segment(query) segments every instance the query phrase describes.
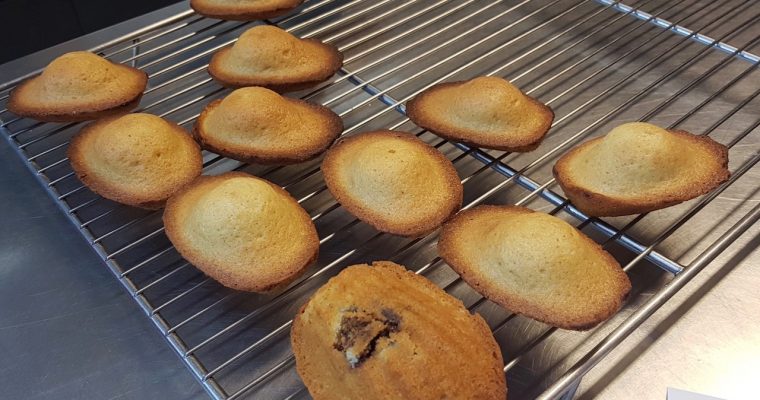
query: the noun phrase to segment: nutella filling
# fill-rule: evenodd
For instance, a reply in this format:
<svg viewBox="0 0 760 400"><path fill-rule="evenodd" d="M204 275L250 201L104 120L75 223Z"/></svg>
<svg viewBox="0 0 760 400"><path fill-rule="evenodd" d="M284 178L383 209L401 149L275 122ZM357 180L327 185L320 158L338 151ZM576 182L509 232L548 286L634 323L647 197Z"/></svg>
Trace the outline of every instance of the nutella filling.
<svg viewBox="0 0 760 400"><path fill-rule="evenodd" d="M374 353L378 342L381 338L388 338L390 334L399 331L401 320L400 316L390 309L382 309L380 315L364 310L360 310L355 307L350 307L344 311L333 347L337 350L343 352L351 368L357 368Z"/></svg>

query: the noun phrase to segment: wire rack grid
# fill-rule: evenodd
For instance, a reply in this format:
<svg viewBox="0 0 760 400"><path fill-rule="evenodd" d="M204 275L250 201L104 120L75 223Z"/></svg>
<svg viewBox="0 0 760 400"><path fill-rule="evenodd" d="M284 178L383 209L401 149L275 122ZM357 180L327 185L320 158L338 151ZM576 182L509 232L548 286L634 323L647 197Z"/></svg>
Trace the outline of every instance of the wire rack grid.
<svg viewBox="0 0 760 400"><path fill-rule="evenodd" d="M523 205L564 218L604 245L624 266L634 285L631 298L618 315L590 332L565 332L505 311L473 292L435 253L436 234L413 241L379 233L346 213L327 192L319 172L319 160L288 167L247 165L204 151L204 173L211 174L240 169L270 180L286 188L311 215L320 233L320 258L303 277L279 293L266 294L239 293L222 287L181 259L162 232L161 213L133 209L104 200L83 187L69 167L65 154L68 141L83 125L40 123L11 115L4 108L9 93L20 78L0 86L2 134L19 155L213 398L308 398L308 394L295 373L288 337L292 316L314 290L349 264L389 258L434 281L486 318L502 348L511 398L572 398L584 374L760 217L760 208L744 200L757 198L758 158L756 141L760 122L756 112L760 90L757 51L760 39L752 34L760 15L752 0L597 1L583 0L462 1L430 0L309 0L292 15L269 21L301 37L315 37L338 46L345 54L345 66L330 82L295 95L330 107L344 119L346 135L379 128L409 131L435 146L455 163L465 188L465 209L484 203ZM573 145L605 133L614 125L634 119L708 135L730 147L731 180L702 198L650 215L603 219L589 218L566 201L551 175L551 164ZM521 154L482 150L448 142L414 126L404 115L404 101L438 82L468 79L480 75L503 76L553 108L557 117L548 136L536 152ZM208 20L188 11L92 49L108 58L144 69L151 78L139 110L168 118L189 129L204 105L229 93L211 80L205 70L210 56L254 24Z"/></svg>

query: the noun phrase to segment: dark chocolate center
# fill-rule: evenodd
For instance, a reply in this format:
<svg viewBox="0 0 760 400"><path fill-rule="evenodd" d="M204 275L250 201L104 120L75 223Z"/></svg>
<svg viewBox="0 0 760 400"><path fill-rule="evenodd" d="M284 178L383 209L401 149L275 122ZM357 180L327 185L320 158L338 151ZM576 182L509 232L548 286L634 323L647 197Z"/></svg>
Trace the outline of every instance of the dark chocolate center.
<svg viewBox="0 0 760 400"><path fill-rule="evenodd" d="M390 334L399 331L401 322L400 315L389 309L382 309L379 315L352 306L344 311L333 347L337 350L343 352L351 368L359 367L362 363L374 354L379 340L383 338L388 338Z"/></svg>

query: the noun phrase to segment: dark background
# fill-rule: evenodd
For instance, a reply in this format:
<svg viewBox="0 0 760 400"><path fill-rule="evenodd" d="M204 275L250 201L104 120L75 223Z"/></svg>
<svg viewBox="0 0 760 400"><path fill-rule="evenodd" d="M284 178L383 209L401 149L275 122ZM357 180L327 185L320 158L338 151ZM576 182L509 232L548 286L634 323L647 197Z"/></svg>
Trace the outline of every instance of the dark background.
<svg viewBox="0 0 760 400"><path fill-rule="evenodd" d="M102 0L0 0L0 52L0 64L51 46L112 25L179 1L177 0L134 0L124 1Z"/></svg>

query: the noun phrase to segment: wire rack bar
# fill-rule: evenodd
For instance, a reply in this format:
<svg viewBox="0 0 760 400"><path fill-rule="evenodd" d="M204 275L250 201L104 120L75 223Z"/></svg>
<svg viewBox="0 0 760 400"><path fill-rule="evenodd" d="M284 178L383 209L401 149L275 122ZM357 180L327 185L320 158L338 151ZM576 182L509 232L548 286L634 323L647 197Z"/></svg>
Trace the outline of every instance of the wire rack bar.
<svg viewBox="0 0 760 400"><path fill-rule="evenodd" d="M656 244L662 241L692 217L701 209L714 199L723 191L757 163L759 155L734 172L730 180L719 189L704 198L688 213L664 232L645 251L650 253ZM291 325L292 320L282 325L260 340L242 351L209 372L204 378L212 376L241 358L245 355L261 347L271 340L273 335L284 334ZM292 354L274 367L242 389L237 394L256 386L269 376L281 369L292 361ZM524 198L516 203L517 206L523 204L528 200L546 188L551 182L547 182ZM624 268L627 270L644 258L644 251ZM538 341L532 344L531 348L555 331L555 328L549 328ZM419 273L426 271L427 265L439 264L441 259L437 257L424 267L415 272ZM552 213L557 211L566 206L566 201L562 204L558 205ZM591 221L588 217L581 223L581 227ZM514 363L507 363L505 371L512 367ZM485 299L481 298L475 305L479 305ZM754 129L756 125L748 128L747 133ZM459 277L448 286L459 282ZM464 208L472 207L472 203ZM604 243L609 243L610 239Z"/></svg>
<svg viewBox="0 0 760 400"><path fill-rule="evenodd" d="M514 39L509 41L470 61L419 89L399 100L390 101L386 93L413 78L420 76L432 68L428 67L416 73L405 81L400 82L374 94L378 99L386 103L388 107L378 112L347 129L345 133L354 131L382 115L394 109L403 113L403 103L425 90L436 84L441 82L490 55L497 52L505 47L509 44L513 43ZM638 69L636 73L640 72L650 65L659 60L672 51L678 46L686 42L690 37L684 37L684 39L657 57ZM584 80L574 85L569 89L549 100L545 103L550 104L560 97L581 86L582 84L596 76L598 74L593 74ZM737 14L742 10L739 8L728 11L714 18L704 26L709 26L732 14ZM754 19L734 28L728 33L722 36L723 39L745 28L752 22L760 17L759 15ZM628 81L630 77L626 77L596 97L600 97L613 90L621 84ZM371 99L360 102L360 105L368 103ZM601 72L609 68L611 64L598 71ZM749 5L752 1L748 1L742 4L745 6ZM583 107L578 107L574 112L580 111ZM589 103L598 99L597 98L587 101ZM700 54L706 53L706 48ZM562 118L569 118L570 114ZM439 66L440 62L433 65Z"/></svg>
<svg viewBox="0 0 760 400"><path fill-rule="evenodd" d="M168 326L167 322L158 314L152 314L153 307L150 301L142 294L136 294L137 287L130 280L119 277L120 271L120 267L114 262L108 259L101 245L95 245L93 248L122 285L133 297L144 312L149 316L151 321L170 343L171 347L180 357L182 361L194 375L199 377L205 375L205 370L197 359L193 355L185 356L186 347L183 340L175 334L165 334ZM215 399L220 400L226 397L220 394L224 392L214 379L209 379L201 386ZM36 174L35 167L33 163L29 163L25 166L39 182L46 187L44 176ZM76 225L78 220L68 213L68 207L66 203L57 201L56 205L65 214L69 216L71 221ZM14 146L9 135L2 135L20 157L24 157L22 150ZM83 236L88 241L93 239L91 234L87 229L79 228L78 230ZM55 199L56 195L55 189L49 188L51 194Z"/></svg>
<svg viewBox="0 0 760 400"><path fill-rule="evenodd" d="M292 319L286 322L264 337L207 373L203 378L206 379L227 367L247 354L256 350L264 345L275 336L288 333L293 321ZM285 366L292 362L294 357L292 351L283 361L277 364L271 369L261 376L270 376L279 371ZM415 273L421 275L429 271L429 265L440 264L441 259L437 256L435 259L421 268L415 269ZM237 395L248 390L262 382L261 377L254 380L234 394ZM534 191L516 203L517 206L524 204L536 195L537 191ZM457 277L442 288L446 291L455 285L461 282L461 278ZM467 308L471 311L486 301L483 297ZM555 214L562 208L557 206L550 214Z"/></svg>
<svg viewBox="0 0 760 400"><path fill-rule="evenodd" d="M553 189L554 178L538 178L543 164L589 134L675 78L680 79L676 90L639 115L640 120L651 120L732 65L733 59L751 62L669 125L676 128L755 76L757 61L753 51L760 38L732 47L726 42L760 19L750 0L735 2L727 11L716 12L724 2L675 1L662 4L649 0L627 3L605 0L490 1L484 4L473 1L416 0L407 2L379 1L368 5L361 1L324 0L305 3L299 13L266 23L286 25L289 31L335 43L348 54L341 75L301 97L327 105L350 102L339 114L351 122L347 134L373 123L400 130L408 123L402 103L429 86L498 59L485 74L505 76L516 83L561 60L557 67L528 85L527 94L547 92L545 104L560 104L561 116L553 122L552 133L572 125L574 118L594 109L594 120L518 169L509 165L516 154L487 152L435 138L431 144L447 154L458 169L471 168L470 159L481 164L460 179L469 187L500 175L504 178L479 189L463 208L469 208L519 188L527 191L515 204L543 201L552 206L550 214L564 213L576 220L578 229L590 228L603 235L605 248L615 242L635 255L625 267L627 271L645 259L680 278L702 258L684 266L655 249L755 167L760 157L757 153L736 167L730 180L710 194L699 199L650 240L638 241L633 230L648 214L638 215L621 227L584 215ZM226 292L202 301L218 285L180 258L173 247L154 242L165 239L156 211L129 217L121 215L126 209L92 197L67 168L66 158L54 158L69 142L55 139L77 125L28 124L21 118L4 119L2 131L7 140L76 226L214 399L240 398L293 368L290 350L233 386L225 379L252 356L279 344L289 331L292 320L286 318L223 357L206 358L228 346L249 324L257 325L304 296L307 286L329 277L349 261L362 256L391 238L381 233L332 254L312 272L279 293L229 321L197 332L187 344L185 338L204 319L220 317L246 299L246 293ZM189 12L160 22L153 28L97 48L99 52L126 64L146 60L141 67L151 69L150 103L141 108L165 116L177 115L181 125L193 123L200 103L222 95L224 90L211 85L212 79L202 76L210 53L235 41L228 38L246 27L245 23L209 22ZM342 213L334 200L325 201L326 186L319 180L319 169L310 166L301 172L279 166L255 171L257 175L273 179L293 193L319 225ZM437 256L423 264L402 262L417 251L430 246L436 235L396 243L389 258L414 267L415 272L429 277L440 273L445 263ZM570 399L584 375L607 351L594 349L550 389ZM557 330L549 327L505 357L505 372L513 369ZM760 89L731 103L731 110L716 116L702 134L711 134L736 115L742 115L760 93ZM361 222L353 217L326 230L320 229L320 245L338 246ZM655 69L665 70L642 89L600 111L605 99ZM648 57L620 79L602 83L603 78L644 50ZM210 153L204 156L204 171L249 168ZM740 15L752 16L715 39L702 33L709 27ZM727 55L689 79L680 78L685 71L718 51ZM548 27L554 30L523 52L499 59L499 55L536 38ZM689 43L705 45L678 64L665 68L669 57L689 49ZM490 324L495 334L502 331L519 318L510 313ZM759 120L728 140L730 149L757 130ZM459 277L436 282L449 292L465 286ZM490 303L481 296L465 303L472 312ZM589 84L595 88L589 99L574 100ZM606 54L612 59L597 67L583 66ZM392 109L401 115L391 123L380 122ZM295 398L305 393L300 384L287 398ZM158 296L165 286L178 285L170 294ZM417 136L430 141L428 132L415 129ZM411 84L412 93L394 93ZM601 37L606 38L584 51L585 46ZM541 53L536 63L520 64ZM419 63L432 56L434 60L418 68ZM461 62L460 55L477 53ZM501 37L507 37L494 45L487 44ZM400 79L385 83L395 73ZM720 250L719 241L708 246ZM605 33L614 26L614 36Z"/></svg>
<svg viewBox="0 0 760 400"><path fill-rule="evenodd" d="M171 24L182 20L194 15L196 14L191 10L186 11L149 25L125 35L113 39L89 49L90 52L98 53L107 48L133 39ZM19 77L13 79L4 83L0 84L0 90L6 90L10 87L14 86L25 79L37 75L42 72L42 68L39 68Z"/></svg>
<svg viewBox="0 0 760 400"><path fill-rule="evenodd" d="M137 110L142 112L147 111L153 108L194 89L211 82L212 78L207 78L202 81L184 88L181 90L173 92L170 95ZM48 133L36 139L21 145L23 148L61 132L65 129L77 125L75 124L67 124ZM349 45L339 47L343 51L390 29L387 27L378 30L371 34L357 40ZM206 97L201 97L193 100L159 115L164 117L172 113L183 109L204 99ZM51 152L62 148L69 143L64 141L64 143L29 157L27 161L32 161ZM487 10L490 6L487 6L455 24L450 25L439 31L439 33L448 30L483 11ZM207 55L216 50L226 46L234 42L234 39L213 47L212 50L202 52L198 57ZM162 58L160 61L164 61L172 56L178 55L185 51L194 47L186 47ZM186 79L189 75L204 71L207 64L195 69L189 73L179 76ZM32 127L23 129L12 134L14 138L20 134L25 133L42 124L38 123ZM161 85L150 88L146 91L146 94L161 88L167 83L174 83L174 79ZM356 16L352 14L346 17L341 18L338 22L343 22L351 19ZM168 67L174 69L187 63L188 59L182 62ZM239 28L242 24L238 24L233 27L222 32L227 33ZM350 62L361 56L368 54L368 51L358 56L355 56L346 60L346 62ZM182 125L197 118L197 114L179 124ZM163 74L165 69L152 75L152 77ZM304 27L314 22L310 20L308 24L302 24L297 27ZM396 40L406 35L406 33L392 38ZM379 49L383 46L376 46L370 50L374 51ZM351 77L356 73L347 73L344 77ZM210 94L211 95L221 92L221 89ZM382 44L385 45L390 43L391 39ZM499 17L507 14L508 12L499 14ZM65 158L55 163L60 163L66 160ZM305 37L311 36L312 32L305 35ZM293 31L296 27L287 29ZM383 58L389 59L390 55ZM350 93L346 92L341 97ZM422 23L422 27L427 26ZM498 3L494 2L491 6Z"/></svg>
<svg viewBox="0 0 760 400"><path fill-rule="evenodd" d="M703 199L684 216L665 231L659 235L655 242L624 267L626 271L639 262L650 252L654 249L655 245L665 239L714 199L724 190L732 184L757 163L760 158L759 154L734 173L729 181ZM292 323L291 319L266 336L237 354L209 372L204 376L205 380L227 367L247 354L260 348L271 340L273 336L286 333ZM291 354L274 366L274 367L233 394L232 398L257 386L267 378L282 369L293 361L293 355ZM550 336L558 329L553 327L547 330L537 339L523 349L517 357L507 362L504 368L505 372L512 368L519 360L521 356ZM525 203L552 183L548 182L536 189L515 204L519 206ZM436 257L427 264L414 272L420 274L428 271L431 266L441 264L442 258ZM567 200L563 203L557 206L550 214L554 213L567 206ZM462 278L457 278L445 286L444 290L460 282ZM470 307L470 311L484 302L486 298L482 298ZM581 229L592 220L587 218L577 227ZM758 126L756 124L746 131L749 132ZM471 203L462 208L470 208L475 204ZM498 325L503 326L511 316ZM610 238L602 244L605 245L613 239Z"/></svg>
<svg viewBox="0 0 760 400"><path fill-rule="evenodd" d="M192 43L180 49L151 62L140 66L143 68L148 68L158 63L166 61L213 39L218 36L232 32L248 24L249 23L235 23L233 26L219 33ZM149 74L149 78L154 78L181 67L192 61L208 55L222 48L235 42L235 38L211 49L189 58L185 58L181 61L159 71ZM316 23L329 15L324 14L316 18L307 21L287 30L299 29ZM308 7L304 8L303 13L307 13L321 6L336 1L334 0L324 0L326 1L316 2ZM14 137L22 133L28 132L32 129L43 125L43 123L38 123L29 128L23 129L12 134ZM151 53L143 52L128 59L128 61L135 61ZM165 86L166 83L156 86L150 87L146 90L145 95ZM18 81L37 75L43 70L39 69L34 72L24 76ZM295 15L279 20L278 23L285 23L299 16ZM5 126L20 120L20 118L15 118L2 124ZM205 70L205 66L190 72L190 74L199 72ZM189 75L182 75L179 77L175 77L171 82L187 77ZM356 14L348 17L344 17L341 21L356 17ZM76 125L77 124L69 124L62 127L64 128ZM3 109L0 113L7 112L7 109ZM331 15L337 12L334 9L330 14ZM168 32L162 32L159 37ZM192 38L189 36L184 39Z"/></svg>
<svg viewBox="0 0 760 400"><path fill-rule="evenodd" d="M756 62L760 61L760 57L752 53L745 51L736 52L737 49L729 44L722 42L679 25L674 25L668 21L660 18L651 18L650 14L620 2L608 0L595 0L600 3L611 6L623 12L631 12L635 17L646 20L656 25L680 35L689 37L698 42L718 49L727 53L731 53L738 57L751 62Z"/></svg>
<svg viewBox="0 0 760 400"><path fill-rule="evenodd" d="M743 168L739 171L736 171L734 175L730 181L719 190L715 192L710 196L703 199L695 209L678 222L672 225L671 228L664 233L658 238L657 242L659 242L664 238L668 236L676 229L681 226L683 222L687 220L707 204L719 194L724 189L744 174L744 172L748 171L749 167L753 166L757 161L746 164L748 168ZM213 370L208 376L212 375L237 360L243 355L261 345L263 343L255 343L255 344L246 349L218 367ZM695 82L699 82L706 76L718 69L714 67L701 77L691 82L688 86L677 93L676 95L680 94L694 86ZM248 385L243 388L238 392L236 392L235 396L243 391L248 390L262 381L258 379L253 381ZM627 266L627 269L642 259L646 254L642 253L633 261ZM670 103L670 100L664 102L658 107L655 109L660 109ZM279 332L287 326L289 326L289 322L279 328L274 332ZM290 360L288 358L281 363L277 365L279 366L286 365L284 364ZM651 251L655 247L652 244L645 252ZM263 376L269 376L273 372L270 370ZM698 55L694 56L693 60L702 55L701 51ZM727 36L741 28L740 26L739 28L726 35ZM748 44L748 45L744 47L748 47L752 44ZM679 271L680 270L673 271L674 273ZM588 217L584 220L588 221ZM717 65L719 66L723 64L723 63ZM464 207L466 208L470 206L470 205ZM535 194L538 190L534 191ZM661 82L659 81L654 84ZM269 339L269 336L266 337ZM730 54L733 56L734 54ZM681 68L677 69L680 70Z"/></svg>
<svg viewBox="0 0 760 400"><path fill-rule="evenodd" d="M707 249L680 274L636 311L598 345L593 349L580 361L571 368L569 372L561 378L538 398L547 400L558 398L571 385L573 381L579 379L626 338L649 317L691 280L723 251L737 240L748 229L760 219L760 204L757 204L751 211L735 224Z"/></svg>
<svg viewBox="0 0 760 400"><path fill-rule="evenodd" d="M186 107L204 99L206 97L199 97L174 108L174 109L158 115L164 117L170 114L170 113L178 111ZM31 161L41 156L43 156L64 147L68 144L68 141L49 149L48 149L29 158L28 160ZM145 111L157 103L162 103L172 98L177 96L183 92L188 90L184 89L178 92L174 92L171 96L154 103L147 107L146 107L140 111ZM493 17L486 22L491 22L497 17L501 17L513 11L523 4L528 3L525 0L524 2L508 9L508 10L499 14L495 17ZM85 187L81 186L78 188L63 194L60 198L63 199L84 189ZM478 28L482 27L486 23L482 23L471 29L466 32L467 33L473 32ZM196 114L180 124L182 124L193 120L198 116ZM340 97L342 97L352 92L354 90L350 90L347 92L342 93ZM466 35L460 34L455 38L461 38ZM338 100L335 98L328 102L323 103L328 104L333 101ZM489 7L485 7L479 11L484 11ZM210 81L210 79L203 81L202 84ZM63 162L63 160L59 160L54 163L59 163ZM193 88L201 85L200 84L196 84ZM58 132L63 129L58 129L54 134ZM386 56L385 59L389 58L391 56ZM346 75L353 75L353 73L350 73ZM461 23L465 20L460 20ZM420 59L418 57L414 59ZM351 18L352 16L346 17ZM44 137L50 136L51 134ZM437 48L441 48L441 46Z"/></svg>

